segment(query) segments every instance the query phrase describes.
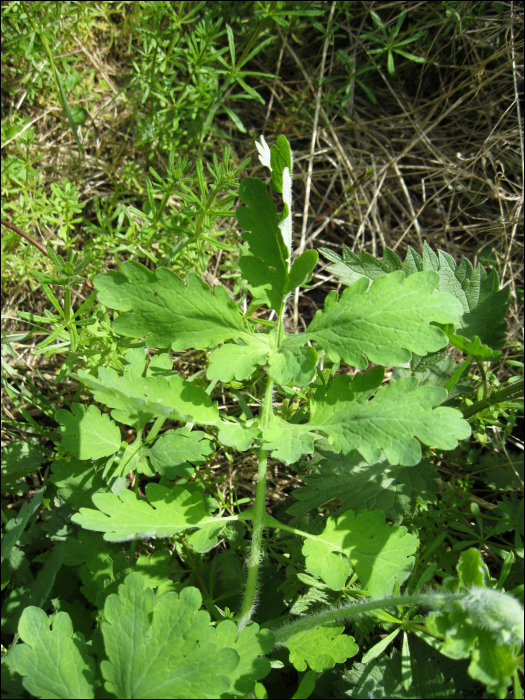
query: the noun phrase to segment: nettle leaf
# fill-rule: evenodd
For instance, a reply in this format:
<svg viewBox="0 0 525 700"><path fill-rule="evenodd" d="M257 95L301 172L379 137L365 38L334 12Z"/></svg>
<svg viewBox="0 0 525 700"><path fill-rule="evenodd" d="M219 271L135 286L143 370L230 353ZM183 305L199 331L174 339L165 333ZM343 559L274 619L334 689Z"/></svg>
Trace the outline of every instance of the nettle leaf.
<svg viewBox="0 0 525 700"><path fill-rule="evenodd" d="M154 273L135 261L123 264L123 273L112 271L95 276L94 284L99 291L98 300L106 306L124 313L115 319L113 325L115 332L134 338L146 337L146 347L171 348L175 353L191 348L201 349L212 347L231 339L251 335L245 328L241 312L230 298L226 289L218 284L214 291L195 274L189 273L185 284L179 277L165 267L159 267Z"/></svg>
<svg viewBox="0 0 525 700"><path fill-rule="evenodd" d="M92 496L97 493L104 493L108 491L109 487L100 474L96 472L92 463L72 458L68 461L64 460L55 460L51 465L51 472L50 481L56 485L58 497L75 510L92 505Z"/></svg>
<svg viewBox="0 0 525 700"><path fill-rule="evenodd" d="M23 684L27 691L36 698L94 698L95 662L82 634L74 632L71 620L67 613L61 612L55 615L50 630L50 619L42 609L31 606L23 611L20 621L18 631L24 643L14 647L8 657L8 661L10 668L23 676Z"/></svg>
<svg viewBox="0 0 525 700"><path fill-rule="evenodd" d="M203 639L205 644L209 639L215 641L220 648L227 647L235 650L239 656L239 662L236 668L229 676L231 684L230 693L235 696L239 695L245 697L254 692L256 682L264 678L271 670L271 662L262 656L269 653L274 645L274 635L269 629L260 630L256 623L252 623L242 629L240 633L236 624L228 620L220 623L215 627L209 627Z"/></svg>
<svg viewBox="0 0 525 700"><path fill-rule="evenodd" d="M284 644L288 649L290 661L299 672L305 671L308 665L312 670L320 673L325 670L333 668L336 663L343 663L349 658L355 656L359 649L352 636L342 634L345 626L335 626L333 627L318 627L310 630L299 632L288 638Z"/></svg>
<svg viewBox="0 0 525 700"><path fill-rule="evenodd" d="M112 455L119 450L121 443L121 431L108 415L104 414L94 405L86 407L82 404L74 403L72 407L72 412L64 409L58 410L55 415L56 420L63 426L57 430L62 436L62 444L65 449L71 452L79 459L84 460L91 459L95 460Z"/></svg>
<svg viewBox="0 0 525 700"><path fill-rule="evenodd" d="M273 456L288 464L297 461L301 455L313 452L313 445L318 436L314 431L319 430L327 436L335 451L347 454L356 448L368 463L372 464L380 460L383 450L391 465L415 466L421 459L421 443L443 449L454 449L460 439L466 439L470 434L470 427L458 410L446 407L434 408L447 399L446 389L428 386L419 387L416 377L390 383L376 392L373 400L368 400L382 382L383 369L377 368L353 378L347 375L337 376L327 390L323 388L318 389L311 403L310 418L308 424L289 424L279 417L273 416L264 434L266 449L273 450Z"/></svg>
<svg viewBox="0 0 525 700"><path fill-rule="evenodd" d="M231 677L240 662L240 656L234 648L224 645L220 635L209 635L210 615L201 609L202 598L198 589L191 587L184 588L180 594L170 592L157 599L152 589L146 587L141 574L131 573L119 588L118 595L112 594L106 599L101 627L107 659L101 662L101 671L105 680L105 689L117 697L128 698L218 698L232 687Z"/></svg>
<svg viewBox="0 0 525 700"><path fill-rule="evenodd" d="M405 527L390 526L385 524L385 514L381 511L363 511L356 516L353 511L347 511L338 517L329 517L322 533L316 537L310 536L306 540L302 549L308 571L320 577L332 590L342 590L353 568L358 577L363 588L373 597L382 597L390 594L396 582L402 584L410 574L414 563L414 554L417 547L417 537L408 533ZM351 566L340 555L342 554L350 561Z"/></svg>
<svg viewBox="0 0 525 700"><path fill-rule="evenodd" d="M285 346L293 347L311 340L317 342L334 362L341 359L347 364L362 369L368 367L368 361L385 366L410 362L412 352L422 355L436 351L448 344L446 333L430 323L457 323L462 312L461 304L448 294L434 291L439 283L439 276L434 272L423 272L405 279L403 273L399 271L377 279L369 288L367 279L359 280L343 292L339 301L335 290L327 296L323 310L318 310L306 331L299 335L289 335L285 340Z"/></svg>
<svg viewBox="0 0 525 700"><path fill-rule="evenodd" d="M270 352L269 337L263 334L254 334L253 337L245 336L245 344L226 344L211 352L210 363L207 370L207 377L211 380L217 379L224 382L229 382L233 379L240 381L247 379L255 370L258 365L264 365Z"/></svg>
<svg viewBox="0 0 525 700"><path fill-rule="evenodd" d="M187 426L176 430L169 430L159 437L153 447L147 452L152 464L157 471L169 479L174 479L178 477L191 477L194 471L194 466L205 464L207 457L214 452L213 443L207 439L202 431L191 431Z"/></svg>
<svg viewBox="0 0 525 700"><path fill-rule="evenodd" d="M504 345L506 328L505 318L508 312L510 287L499 289L499 279L495 269L488 274L480 264L475 270L471 263L463 257L459 266L448 253L440 250L437 256L425 242L422 257L409 247L404 264L394 251L387 248L382 261L364 251L359 257L344 245L342 257L330 250L321 248L322 255L336 264L328 266L328 271L340 277L343 284L351 285L361 278L374 280L396 270L402 270L407 277L418 272L433 270L439 274L439 289L450 294L460 301L464 310L464 314L456 325L457 334L472 340L478 335L479 342L494 350L499 350Z"/></svg>
<svg viewBox="0 0 525 700"><path fill-rule="evenodd" d="M243 277L247 282L256 303L265 304L279 312L284 297L298 286L305 283L310 276L317 262L317 252L310 250L305 252L295 261L290 269L288 263L290 252L284 240L280 226L281 220L277 213L276 206L265 185L258 179L244 178L240 184L239 195L245 206L237 209L237 221L244 230L243 237L250 245L251 256L241 256L239 263Z"/></svg>
<svg viewBox="0 0 525 700"><path fill-rule="evenodd" d="M79 369L78 376L94 395L96 399L110 407L128 411L131 416L132 411L149 413L151 417L163 416L182 421L188 421L206 425L215 425L219 419L217 404L212 402L205 390L175 374L169 377L155 376L140 378L133 378L128 375L120 376L112 369L99 368L97 378Z"/></svg>
<svg viewBox="0 0 525 700"><path fill-rule="evenodd" d="M310 476L300 477L307 487L296 489L292 494L296 502L286 510L295 517L301 517L314 508L318 508L335 499L342 511L350 509L357 513L363 510L381 510L396 524L400 524L405 516L414 517L419 505L435 501L438 488L436 480L438 476L434 466L426 460L411 468L397 466L393 468L385 459L369 466L356 451L346 455L337 455L328 450L324 449L315 453L312 460L306 464Z"/></svg>
<svg viewBox="0 0 525 700"><path fill-rule="evenodd" d="M204 492L204 487L197 485L174 486L170 488L153 483L148 483L145 489L147 500L138 497L133 491L123 490L117 495L110 493L93 495L93 502L98 510L81 508L79 513L74 515L72 520L86 529L104 532L104 539L111 542L125 541L136 539L167 537L189 528L203 528L225 524L227 520L214 517L210 514L218 508L218 503Z"/></svg>
<svg viewBox="0 0 525 700"><path fill-rule="evenodd" d="M459 365L455 362L453 357L441 351L420 358L414 355L410 364L410 368L395 367L391 377L396 381L411 377L416 377L420 386L427 385L441 387L445 387L447 383L458 369ZM474 385L474 381L465 371L454 386L448 393L448 400L473 390Z"/></svg>

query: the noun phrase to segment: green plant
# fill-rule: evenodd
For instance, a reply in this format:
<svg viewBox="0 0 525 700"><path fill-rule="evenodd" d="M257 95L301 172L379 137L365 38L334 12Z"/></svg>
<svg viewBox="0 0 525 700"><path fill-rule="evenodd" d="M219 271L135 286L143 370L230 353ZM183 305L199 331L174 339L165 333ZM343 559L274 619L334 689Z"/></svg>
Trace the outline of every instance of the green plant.
<svg viewBox="0 0 525 700"><path fill-rule="evenodd" d="M284 200L281 213L261 180L246 178L240 183L237 216L245 244L238 266L253 300L244 312L221 284L212 289L192 272L183 280L163 265L153 272L133 260L94 279L100 304L114 311L112 334L125 357L120 369L98 363L98 373L78 370L78 379L109 412L77 400L56 412L59 436L44 488L16 514L9 509L2 546L2 585L12 587L2 609L7 630L14 635L3 663L9 687L39 697L92 697L109 693L121 697L282 697L281 667L296 669L295 697L321 696L330 679L351 697L430 697L471 691L473 678L503 699L511 682L518 698L523 628L521 603L503 589L515 555L508 551L500 577L494 581L479 551L470 548L444 573L431 560L433 542L420 548L415 526L419 509L432 502L432 469L426 460L438 450L452 451L471 434L465 398L472 386L463 376L470 363L450 363L442 351L451 341L479 365L485 399L489 385L484 366L503 345L508 290L499 290L498 277L425 249L422 257L410 251L404 263L389 249L381 262L371 256L331 255L349 287L340 295L331 291L303 334L285 333L287 295L308 282L318 258L312 249L294 258L292 247L292 156L287 139L280 135L275 145L257 144L261 161L271 172L271 187ZM253 507L241 509L246 499L227 500L207 475L206 461L223 445L257 461L257 485ZM295 504L277 518L266 511L268 463L294 464L312 454L310 477ZM9 492L16 495L20 480L44 460L38 451L10 449L3 467ZM418 640L451 659L469 661L447 675L425 665L427 676L417 669ZM172 354L188 351L211 351L205 377L198 372L187 379L174 370ZM338 676L335 666L353 658L375 625L388 632L350 671ZM26 557L45 534L55 543L36 578L30 579ZM55 259L59 282L66 289L85 261ZM220 410L213 397L218 388L233 399L233 409ZM251 536L244 578L240 555L248 532ZM401 653L383 654L402 632ZM239 388L254 399L260 410L255 417ZM385 367L407 371L385 383ZM42 521L26 530L44 504ZM260 316L262 306L273 311L271 320ZM62 505L60 514L50 508L54 498ZM78 574L78 585L71 584L70 567ZM329 504L336 497L342 506L334 511ZM357 638L343 633L348 622ZM374 492L374 477L384 480Z"/></svg>
<svg viewBox="0 0 525 700"><path fill-rule="evenodd" d="M382 37L379 37L374 34L363 34L359 38L369 40L381 45L381 48L367 50L368 56L376 56L380 59L385 53L387 56L387 68L390 75L395 75L394 53L395 53L415 63L424 63L426 58L415 55L406 51L404 47L411 43L418 41L425 35L424 31L417 32L410 36L397 39L406 16L406 10L402 9L394 27L387 30L379 15L374 11L370 10L370 15L374 23L380 30Z"/></svg>

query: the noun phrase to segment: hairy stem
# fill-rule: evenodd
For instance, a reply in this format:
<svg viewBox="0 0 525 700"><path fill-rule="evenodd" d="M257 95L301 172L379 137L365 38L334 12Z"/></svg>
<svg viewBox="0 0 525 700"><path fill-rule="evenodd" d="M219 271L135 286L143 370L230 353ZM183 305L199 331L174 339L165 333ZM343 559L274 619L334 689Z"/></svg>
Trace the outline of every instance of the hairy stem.
<svg viewBox="0 0 525 700"><path fill-rule="evenodd" d="M307 631L322 625L353 618L377 610L400 605L405 606L417 604L422 604L428 607L433 607L433 603L437 602L438 595L414 594L380 599L363 602L352 602L337 608L320 612L311 616L294 621L271 631L275 634L275 646L283 645L290 637L299 632ZM466 592L456 594L446 594L448 600L465 598ZM425 633L429 634L426 628Z"/></svg>
<svg viewBox="0 0 525 700"><path fill-rule="evenodd" d="M258 571L261 557L263 533L265 524L266 514L265 504L266 490L267 451L261 447L259 455L259 462L256 495L253 510L253 528L251 548L247 563L248 569L245 593L239 616L238 625L239 631L243 629L250 620L253 611L257 585ZM264 429L268 424L272 410L272 396L274 384L273 378L269 375L260 418L260 428Z"/></svg>

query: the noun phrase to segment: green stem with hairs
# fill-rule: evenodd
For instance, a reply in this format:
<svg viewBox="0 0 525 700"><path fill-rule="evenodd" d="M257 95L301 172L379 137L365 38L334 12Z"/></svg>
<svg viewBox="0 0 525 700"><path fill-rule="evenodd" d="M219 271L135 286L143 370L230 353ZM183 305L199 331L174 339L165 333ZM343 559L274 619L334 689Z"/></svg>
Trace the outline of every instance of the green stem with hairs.
<svg viewBox="0 0 525 700"><path fill-rule="evenodd" d="M267 515L265 506L266 492L267 451L261 447L260 451L255 502L252 511L252 523L253 527L251 548L247 563L248 569L244 598L239 615L238 624L239 632L249 623L253 611L257 586L258 571L261 557L263 532ZM262 431L267 426L272 412L272 398L274 383L273 378L269 375L268 379L260 417L260 427Z"/></svg>

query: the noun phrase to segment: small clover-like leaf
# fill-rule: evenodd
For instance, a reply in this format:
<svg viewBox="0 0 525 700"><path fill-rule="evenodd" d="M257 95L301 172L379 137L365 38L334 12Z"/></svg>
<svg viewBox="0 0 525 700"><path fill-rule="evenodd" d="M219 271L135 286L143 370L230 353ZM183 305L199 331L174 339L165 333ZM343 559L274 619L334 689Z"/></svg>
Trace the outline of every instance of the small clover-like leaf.
<svg viewBox="0 0 525 700"><path fill-rule="evenodd" d="M210 514L219 507L215 500L203 493L204 489L197 486L174 486L170 488L150 482L146 487L147 500L139 498L135 493L129 490L121 490L118 495L111 493L93 495L93 502L98 510L81 508L79 513L73 516L73 521L85 528L105 533L104 539L111 542L158 537L166 537L189 528L202 528L220 523L226 524L226 519L215 518Z"/></svg>
<svg viewBox="0 0 525 700"><path fill-rule="evenodd" d="M336 663L343 663L349 658L353 657L359 651L353 637L343 634L344 626L335 627L317 627L313 629L299 632L288 638L284 644L289 649L290 661L299 672L305 671L308 665L312 670L320 673L325 670L333 668Z"/></svg>
<svg viewBox="0 0 525 700"><path fill-rule="evenodd" d="M73 625L67 612L60 612L55 615L50 630L50 619L42 609L29 605L22 614L18 630L23 643L14 647L8 658L10 668L23 676L23 685L31 695L38 698L95 698L95 662L82 634L74 634Z"/></svg>
<svg viewBox="0 0 525 700"><path fill-rule="evenodd" d="M102 414L98 408L93 405L86 408L83 404L72 404L72 412L62 409L58 410L55 415L56 420L63 426L58 430L62 436L62 446L81 460L91 459L95 460L112 455L121 447L121 436L119 428L108 415Z"/></svg>
<svg viewBox="0 0 525 700"><path fill-rule="evenodd" d="M382 597L391 593L396 582L403 583L411 572L414 562L413 555L417 546L417 537L408 533L405 527L390 526L385 524L385 517L383 511L364 511L355 516L354 511L347 511L337 518L329 517L325 528L319 536L308 538L303 545L303 553L306 558L307 569L312 573L321 577L326 584L334 590L341 590L351 572L347 562L338 555L343 554L350 560L352 566L359 578L362 586L373 597Z"/></svg>
<svg viewBox="0 0 525 700"><path fill-rule="evenodd" d="M106 682L106 690L117 697L142 699L183 698L217 698L230 689L232 683L231 675L239 664L239 654L227 643L223 644L220 636L209 635L210 615L200 609L202 600L199 590L189 586L179 593L169 592L156 600L153 590L145 586L145 581L139 573L128 575L116 594L110 595L105 602L104 617L101 627L107 659L101 662L101 670Z"/></svg>

